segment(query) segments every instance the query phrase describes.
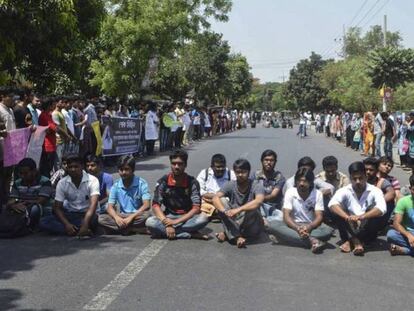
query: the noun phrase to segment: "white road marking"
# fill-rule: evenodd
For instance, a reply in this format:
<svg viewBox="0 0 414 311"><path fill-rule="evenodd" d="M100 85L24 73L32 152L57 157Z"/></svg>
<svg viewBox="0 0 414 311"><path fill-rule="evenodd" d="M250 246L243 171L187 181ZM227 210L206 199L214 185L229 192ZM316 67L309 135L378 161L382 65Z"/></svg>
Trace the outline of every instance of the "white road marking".
<svg viewBox="0 0 414 311"><path fill-rule="evenodd" d="M87 304L82 308L85 310L104 310L117 298L124 288L128 286L132 280L134 280L137 276L145 267L159 252L169 241L163 240L153 240L149 245L144 248L142 252L138 255L106 286Z"/></svg>

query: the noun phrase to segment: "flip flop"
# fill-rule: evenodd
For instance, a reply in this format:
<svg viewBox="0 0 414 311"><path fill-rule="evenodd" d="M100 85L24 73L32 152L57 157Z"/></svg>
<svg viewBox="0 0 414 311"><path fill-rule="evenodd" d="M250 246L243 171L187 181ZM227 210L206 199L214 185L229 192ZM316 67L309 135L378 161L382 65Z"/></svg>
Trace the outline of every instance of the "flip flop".
<svg viewBox="0 0 414 311"><path fill-rule="evenodd" d="M317 254L321 253L326 244L325 242L318 240L312 244L311 249L312 253Z"/></svg>
<svg viewBox="0 0 414 311"><path fill-rule="evenodd" d="M344 244L348 242L344 242L343 244L339 246L340 251L344 253L350 253L351 251L351 246L349 242L348 241L349 245L349 250L347 247L345 250Z"/></svg>
<svg viewBox="0 0 414 311"><path fill-rule="evenodd" d="M356 256L364 256L365 251L363 247L361 246L357 247L355 247L353 251L353 254Z"/></svg>
<svg viewBox="0 0 414 311"><path fill-rule="evenodd" d="M220 233L216 233L215 236L217 240L219 243L223 243L223 242L227 241L227 237L224 232L218 232Z"/></svg>

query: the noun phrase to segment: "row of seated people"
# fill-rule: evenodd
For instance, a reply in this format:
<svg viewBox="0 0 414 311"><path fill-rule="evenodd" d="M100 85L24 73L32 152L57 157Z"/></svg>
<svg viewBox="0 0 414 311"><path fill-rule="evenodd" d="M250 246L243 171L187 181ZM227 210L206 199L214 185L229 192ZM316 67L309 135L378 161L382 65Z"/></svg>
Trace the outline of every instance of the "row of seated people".
<svg viewBox="0 0 414 311"><path fill-rule="evenodd" d="M263 229L280 242L309 248L316 253L322 251L333 232L333 228L337 228L342 242L340 249L344 252L352 252L356 255L364 254L364 246L374 240L389 224L392 214L393 218L392 228L387 233L391 255L414 255L414 204L412 198L414 187L414 175L410 179L410 189L412 193L403 198L397 179L389 175L393 165L392 160L385 158L377 159L369 158L362 162L354 162L348 167L349 177L338 171L338 160L331 155L322 160L323 171L315 176L313 172L316 165L310 157L299 159L297 173L287 180L276 168L277 156L273 150L265 150L261 157L262 168L252 174L250 163L244 159L236 160L231 171L226 165L226 158L219 153L212 157L210 167L202 170L196 179L186 173L188 154L182 150L175 150L170 155L171 172L158 180L152 197L146 181L135 174L135 159L131 156L122 156L118 162L119 179L113 183L111 174L102 173L99 157L87 156L84 172L84 160L75 155L66 157L63 170L60 176L51 179L55 183L59 179L54 190L51 181L38 174L35 162L27 157L18 164L19 177L14 184L5 210L1 215L2 219L10 213L22 213L27 214L31 229L39 229L51 233L83 236L92 235L99 227L104 233L113 234L150 233L153 238L194 238L208 240L209 236L200 232L208 223L210 218L219 218L223 225L223 231L216 234L217 241L227 241L243 248L249 240L259 237Z"/></svg>

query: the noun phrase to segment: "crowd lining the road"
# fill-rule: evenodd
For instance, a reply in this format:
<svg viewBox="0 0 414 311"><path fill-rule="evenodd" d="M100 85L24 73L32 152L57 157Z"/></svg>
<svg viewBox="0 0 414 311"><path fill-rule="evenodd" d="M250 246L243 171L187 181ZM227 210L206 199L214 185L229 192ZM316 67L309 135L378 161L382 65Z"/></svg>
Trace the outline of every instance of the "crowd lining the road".
<svg viewBox="0 0 414 311"><path fill-rule="evenodd" d="M19 95L10 89L1 89L0 116L0 128L2 136L17 128L44 125L48 127L39 169L33 159L25 158L15 167L1 167L4 205L0 215L0 237L18 237L40 230L52 233L83 237L95 234L120 234L149 233L154 238L185 238L210 239L202 230L211 219L220 220L224 230L215 234L219 242L227 241L240 247L259 237L263 231L278 242L310 248L315 253L321 252L337 228L341 239L340 251L364 255L365 246L373 242L379 234L386 232L392 255L414 255L414 176L410 177L410 193L404 197L397 179L389 175L394 165L389 147L389 139L393 140L397 135L388 115L381 114L380 132L375 132L375 125L378 115L373 120L368 113L364 125L356 113L352 118L345 113L342 117L326 114L324 122L322 116L316 115L316 127L319 132L325 123L326 136L333 135L340 140L345 132L346 142L354 145L369 142L369 149L379 157L380 149L374 148L369 133L376 140L380 134L385 136L385 156L378 159L373 157L349 165L348 176L338 171L338 163L336 157L328 156L322 160L323 171L314 176L315 163L310 157L304 157L299 160L296 174L286 180L282 173L276 170L277 154L271 150L265 150L261 157L262 168L252 173L250 162L244 159L237 159L230 170L227 166L225 156L221 154L214 155L208 168L201 171L196 179L185 172L189 155L179 147L207 135L227 132L247 126L250 116L248 112L213 110L207 113L205 109L170 104L158 109L155 103L149 102L146 111L130 111L122 105L117 113L111 105L103 106L93 100L86 105L83 98L54 97L41 99L28 91ZM176 148L170 154L171 171L159 179L152 195L148 183L134 173L136 159L131 155L121 156L118 161L119 179L114 182L112 175L104 172L101 158L95 155L96 145L89 123L98 120L100 115L130 117L130 112L145 120L143 134L146 153L152 154L157 139L160 151ZM410 114L406 123L406 138L410 141L411 126L414 114ZM306 115L301 115L299 135L306 134ZM162 124L166 114L170 120L170 126ZM361 131L357 124L363 129L359 141L355 139ZM412 166L409 151L407 165ZM40 103L43 109L38 111Z"/></svg>

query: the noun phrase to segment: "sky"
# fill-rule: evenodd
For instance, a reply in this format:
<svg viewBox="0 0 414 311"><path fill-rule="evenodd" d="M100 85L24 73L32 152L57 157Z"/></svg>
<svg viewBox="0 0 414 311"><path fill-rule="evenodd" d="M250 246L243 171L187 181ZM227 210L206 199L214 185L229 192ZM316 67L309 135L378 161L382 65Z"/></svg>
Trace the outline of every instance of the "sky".
<svg viewBox="0 0 414 311"><path fill-rule="evenodd" d="M240 53L246 56L254 76L262 82L282 82L288 79L290 69L301 59L308 58L313 50L325 58L339 58L343 30L353 26L360 26L364 34L373 25L383 25L384 15L387 15L387 29L394 32L399 31L403 39L403 47L414 48L414 1L410 0L233 0L233 7L227 23L212 22L212 30L223 34L223 39L228 41L234 53Z"/></svg>

